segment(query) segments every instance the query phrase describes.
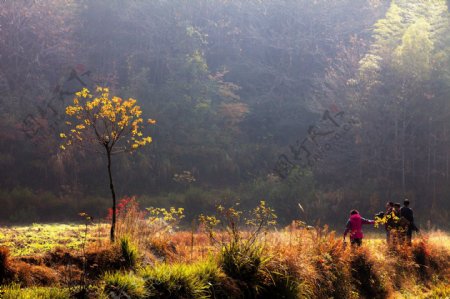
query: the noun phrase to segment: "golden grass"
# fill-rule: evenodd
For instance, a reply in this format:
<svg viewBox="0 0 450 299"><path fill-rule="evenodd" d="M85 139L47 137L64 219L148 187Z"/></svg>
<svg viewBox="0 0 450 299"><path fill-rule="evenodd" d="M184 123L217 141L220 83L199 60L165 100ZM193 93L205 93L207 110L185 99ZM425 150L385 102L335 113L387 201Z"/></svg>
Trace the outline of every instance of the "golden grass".
<svg viewBox="0 0 450 299"><path fill-rule="evenodd" d="M85 225L81 224L61 224L35 224L28 226L22 226L0 227L0 246L5 246L11 249L11 255L15 256L19 256L39 254L49 251L57 247L64 247L69 249L78 250L82 248ZM103 229L98 229L106 225L102 224L96 225L90 228L87 238L87 243L93 243L105 237Z"/></svg>
<svg viewBox="0 0 450 299"><path fill-rule="evenodd" d="M430 231L414 237L413 247L389 248L386 244L384 234L367 234L361 249L352 248L343 244L341 234L330 232L325 228L308 230L304 229L287 228L262 234L259 241L270 261L267 265L269 276L262 279L271 280L270 271L295 278L299 282L298 291L306 297L338 297L357 298L361 293L376 294L382 298L443 298L450 295L449 285L450 273L450 235L442 231ZM24 285L53 285L64 282L68 269L62 257L58 265L58 249L61 256L68 254L76 261L82 253L85 226L78 224L36 224L31 226L18 226L0 229L0 245L9 248L12 257L8 267ZM195 263L209 260L218 256L221 248L213 244L206 233L198 230L173 232L169 230L163 232L147 226L146 221L135 221L131 230L119 223L118 237L127 236L138 246L143 266L166 261L167 264ZM114 269L114 265L106 265L107 257L115 252L109 252L109 224L94 224L89 226L86 241L86 248L89 260L96 268L95 275L100 275L103 269L98 269L105 265L104 271ZM358 288L362 276L367 275L369 280L379 280L380 289L373 285L370 289ZM45 268L49 252L53 252L52 269ZM227 233L218 233L218 238L226 241ZM355 275L351 265L357 266L361 274ZM79 267L72 271L80 276Z"/></svg>

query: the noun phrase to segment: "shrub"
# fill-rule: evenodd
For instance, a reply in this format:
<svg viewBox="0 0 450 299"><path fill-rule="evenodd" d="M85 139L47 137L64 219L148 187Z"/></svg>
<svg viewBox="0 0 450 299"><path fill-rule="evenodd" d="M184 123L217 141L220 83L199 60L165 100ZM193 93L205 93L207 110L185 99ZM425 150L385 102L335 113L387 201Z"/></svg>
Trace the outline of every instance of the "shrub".
<svg viewBox="0 0 450 299"><path fill-rule="evenodd" d="M300 283L297 278L294 270L289 268L289 267L284 261L278 260L271 260L267 265L266 270L262 273L264 273L264 279L262 280L262 284L258 294L258 298L264 299L265 298L269 299L272 298L281 298L290 299L299 298L300 294L302 291L300 288ZM304 296L301 298L307 298L304 293L300 295Z"/></svg>
<svg viewBox="0 0 450 299"><path fill-rule="evenodd" d="M116 272L112 273L108 272L104 275L103 279L105 283L104 292L106 294L113 298L115 296L119 298L146 298L147 294L146 287L145 289L144 279L131 273L126 273Z"/></svg>
<svg viewBox="0 0 450 299"><path fill-rule="evenodd" d="M139 244L142 237L148 237L146 229L147 223L144 221L146 213L145 211L141 211L138 203L135 197L125 197L120 199L117 205L116 210L116 218L117 224L116 231L118 238L125 237L131 238ZM110 221L112 220L112 211L111 207L108 211L107 220Z"/></svg>
<svg viewBox="0 0 450 299"><path fill-rule="evenodd" d="M139 272L144 279L149 298L197 298L195 299L209 298L210 288L210 284L208 284L212 273L212 268L202 268L195 264L191 265L181 264L175 264L169 265L164 263L153 267L148 267Z"/></svg>
<svg viewBox="0 0 450 299"><path fill-rule="evenodd" d="M224 274L219 267L215 259L210 258L206 260L189 265L191 269L193 275L197 276L201 282L207 286L207 292L209 297L214 298L236 298L241 296L241 292L233 281Z"/></svg>
<svg viewBox="0 0 450 299"><path fill-rule="evenodd" d="M165 259L170 254L169 250L175 251L173 244L171 244L168 237L178 225L180 221L184 217L182 208L160 208L150 207L145 210L141 210L135 197L124 197L119 202L117 206L116 215L117 226L116 232L123 254L128 255L123 257L126 265L128 262L128 267L134 267L137 260L138 249L144 251L150 249L156 255ZM109 209L108 220L112 219L112 209Z"/></svg>
<svg viewBox="0 0 450 299"><path fill-rule="evenodd" d="M245 218L242 212L233 207L227 208L218 205L217 209L219 218L215 216L210 216L200 215L200 221L203 225L210 238L212 243L218 245L221 250L219 262L222 269L228 276L237 281L245 291L245 297L252 297L256 295L260 287L259 284L262 266L270 259L263 254L263 247L261 244L261 233L267 232L268 226L275 225L277 216L275 215L274 210L266 205L265 201L261 201L259 205L249 212ZM226 235L219 239L215 229L219 224L223 224Z"/></svg>
<svg viewBox="0 0 450 299"><path fill-rule="evenodd" d="M264 273L264 269L270 257L264 254L264 247L258 242L248 242L248 240L233 240L229 243L223 246L219 258L219 264L226 275L235 280L235 281L242 290L245 298L251 298L255 297L259 294L263 287Z"/></svg>
<svg viewBox="0 0 450 299"><path fill-rule="evenodd" d="M131 242L129 237L125 236L120 239L120 245L123 262L125 267L128 268L134 268L136 267L139 256L138 250L136 246Z"/></svg>
<svg viewBox="0 0 450 299"><path fill-rule="evenodd" d="M247 245L243 242L232 242L223 247L220 257L220 263L221 267L226 274L232 278L251 284L255 284L258 280L259 271L267 260L263 256L263 247L256 244Z"/></svg>

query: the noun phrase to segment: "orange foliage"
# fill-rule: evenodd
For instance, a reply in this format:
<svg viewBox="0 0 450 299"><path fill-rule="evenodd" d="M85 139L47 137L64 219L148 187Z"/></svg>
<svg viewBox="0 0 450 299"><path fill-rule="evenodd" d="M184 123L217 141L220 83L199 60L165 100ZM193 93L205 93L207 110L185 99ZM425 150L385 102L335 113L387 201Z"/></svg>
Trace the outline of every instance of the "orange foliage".
<svg viewBox="0 0 450 299"><path fill-rule="evenodd" d="M249 110L248 105L245 104L240 102L236 102L238 103L222 103L219 108L219 112L223 117L227 119L230 125L235 125L241 122L245 117L248 114Z"/></svg>

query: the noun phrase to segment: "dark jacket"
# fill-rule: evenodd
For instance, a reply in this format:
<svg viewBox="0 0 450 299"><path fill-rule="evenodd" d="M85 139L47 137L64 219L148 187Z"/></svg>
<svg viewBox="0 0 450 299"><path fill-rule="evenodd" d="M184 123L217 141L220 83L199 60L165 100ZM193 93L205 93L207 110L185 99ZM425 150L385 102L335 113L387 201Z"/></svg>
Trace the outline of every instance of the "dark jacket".
<svg viewBox="0 0 450 299"><path fill-rule="evenodd" d="M411 208L405 206L400 209L400 216L403 217L411 223L415 223L414 222L413 212Z"/></svg>
<svg viewBox="0 0 450 299"><path fill-rule="evenodd" d="M408 223L407 228L409 230L413 230L418 231L418 229L415 224L414 221L413 210L410 208L405 206L400 209L400 217L403 219L407 220Z"/></svg>

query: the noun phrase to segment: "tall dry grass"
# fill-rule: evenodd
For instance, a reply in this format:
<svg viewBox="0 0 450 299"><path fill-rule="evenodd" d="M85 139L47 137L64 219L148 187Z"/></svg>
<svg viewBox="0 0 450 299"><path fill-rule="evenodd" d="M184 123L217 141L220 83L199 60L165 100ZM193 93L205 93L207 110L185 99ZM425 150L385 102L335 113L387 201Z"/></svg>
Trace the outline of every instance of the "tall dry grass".
<svg viewBox="0 0 450 299"><path fill-rule="evenodd" d="M108 225L93 224L90 228L92 235L98 236L97 242L91 243L85 253L92 285L102 285L105 293L97 295L107 297L109 292L127 294L135 298L157 298L162 294L178 294L202 298L425 298L443 298L450 295L449 281L450 277L450 238L447 233L436 231L423 233L415 238L411 246L404 244L388 246L382 236L366 238L360 248L343 243L341 236L325 227L312 228L296 224L280 230L271 230L260 233L250 248L242 244L252 233L239 227L239 238L235 239L225 230L215 230L214 235L218 243L211 240L210 233L194 225L187 231L176 231L176 226L166 221L158 221L142 211L130 200L118 216L118 244L108 244ZM66 285L67 265L74 267L71 271L75 276L80 276L82 261L79 255L63 248L48 253L42 258L12 258L7 249L0 248L0 277L3 283L15 282L27 286L38 285L45 286ZM138 290L133 284L137 281L141 282Z"/></svg>
<svg viewBox="0 0 450 299"><path fill-rule="evenodd" d="M251 282L233 272L237 269L243 269L241 265L232 265L243 260L235 258L241 253L238 245L234 251L224 250L231 240L227 231L216 231L215 236L223 246L216 247L206 232L194 227L189 231L175 232L166 230L158 234L161 228L135 228L136 222L123 221L123 231L137 239L139 244L147 244L141 249L164 252L166 258L163 262L171 264L201 262L215 258L225 276L233 280L245 290L251 285L251 292L245 291L240 295L262 298L268 298L276 294L284 299L298 296L305 298L388 298L398 296L408 290L414 293L418 286L424 290L434 290L435 286L448 284L450 276L450 237L445 233L437 231L423 233L414 240L410 247L406 244L386 245L383 236L367 238L361 248L346 245L340 237L326 227L308 228L303 225L292 225L283 230L267 232L259 236L252 254L245 258L254 261L265 261L258 269L252 272ZM130 210L131 219L139 219L137 211ZM141 220L138 225L150 225ZM245 239L246 231L240 231L241 235ZM129 224L132 229L127 228Z"/></svg>

